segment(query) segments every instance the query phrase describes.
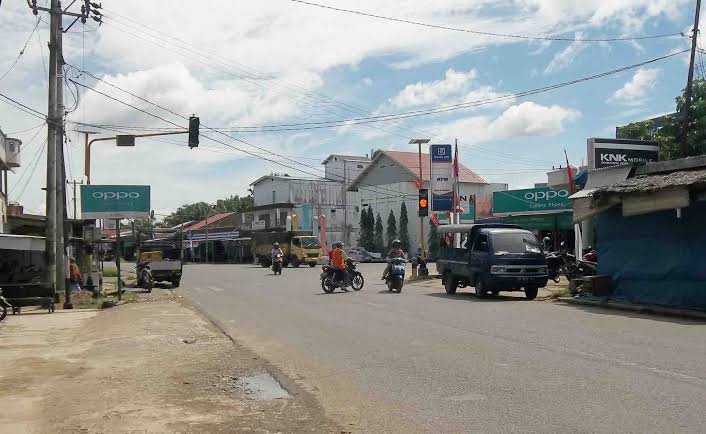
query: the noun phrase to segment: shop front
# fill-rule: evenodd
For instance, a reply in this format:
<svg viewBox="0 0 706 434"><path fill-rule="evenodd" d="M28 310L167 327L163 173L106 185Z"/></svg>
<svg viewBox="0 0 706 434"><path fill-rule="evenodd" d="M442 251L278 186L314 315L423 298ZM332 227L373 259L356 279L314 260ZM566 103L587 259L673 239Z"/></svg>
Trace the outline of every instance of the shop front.
<svg viewBox="0 0 706 434"><path fill-rule="evenodd" d="M536 188L494 192L493 197L493 220L519 225L534 232L541 239L548 236L551 240L556 250L562 242L571 247L574 243L574 233L572 219L572 207L569 199L570 193L567 188L540 187Z"/></svg>

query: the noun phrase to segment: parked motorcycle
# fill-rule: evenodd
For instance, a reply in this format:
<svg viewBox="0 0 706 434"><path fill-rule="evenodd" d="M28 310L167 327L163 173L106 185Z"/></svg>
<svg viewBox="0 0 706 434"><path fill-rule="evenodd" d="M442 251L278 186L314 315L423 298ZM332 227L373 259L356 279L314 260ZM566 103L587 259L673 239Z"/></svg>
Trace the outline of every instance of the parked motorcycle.
<svg viewBox="0 0 706 434"><path fill-rule="evenodd" d="M273 272L276 276L278 274L280 275L282 274L283 262L283 255L281 254L277 254L274 259L272 264L272 268Z"/></svg>
<svg viewBox="0 0 706 434"><path fill-rule="evenodd" d="M154 279L152 275L151 269L148 262L141 262L136 266L137 282L137 286L144 289L147 293L151 293L154 285Z"/></svg>
<svg viewBox="0 0 706 434"><path fill-rule="evenodd" d="M547 263L548 271L548 278L559 284L561 278L562 270L565 264L564 256L555 252L550 252L545 255Z"/></svg>
<svg viewBox="0 0 706 434"><path fill-rule="evenodd" d="M336 278L336 270L332 267L328 265L323 265L321 276L320 274L322 290L326 293L333 293L337 287L344 290L349 286L355 291L360 291L364 285L364 278L362 274L356 270L355 262L349 259L346 263L346 266L348 274L349 282L342 281Z"/></svg>
<svg viewBox="0 0 706 434"><path fill-rule="evenodd" d="M2 321L7 315L8 308L12 308L12 305L6 300L2 294L2 290L0 290L0 321Z"/></svg>
<svg viewBox="0 0 706 434"><path fill-rule="evenodd" d="M400 294L404 284L405 270L405 265L407 261L403 258L391 258L389 261L390 269L386 279L386 283L389 291L394 291Z"/></svg>

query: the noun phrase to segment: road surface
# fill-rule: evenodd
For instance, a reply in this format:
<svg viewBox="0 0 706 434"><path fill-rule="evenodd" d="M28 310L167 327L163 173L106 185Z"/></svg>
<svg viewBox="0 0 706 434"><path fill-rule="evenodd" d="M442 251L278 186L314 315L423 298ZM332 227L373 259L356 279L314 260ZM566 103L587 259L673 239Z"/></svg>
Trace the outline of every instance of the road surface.
<svg viewBox="0 0 706 434"><path fill-rule="evenodd" d="M315 394L329 414L353 431L387 432L706 432L706 323L571 306L545 301L525 301L522 295L479 300L467 292L447 297L439 281L405 286L401 294L389 294L380 279L381 264L361 265L367 283L361 292L322 294L317 268L285 269L282 276L273 276L269 270L247 265L186 265L180 293L190 299L230 335L270 361L300 385Z"/></svg>

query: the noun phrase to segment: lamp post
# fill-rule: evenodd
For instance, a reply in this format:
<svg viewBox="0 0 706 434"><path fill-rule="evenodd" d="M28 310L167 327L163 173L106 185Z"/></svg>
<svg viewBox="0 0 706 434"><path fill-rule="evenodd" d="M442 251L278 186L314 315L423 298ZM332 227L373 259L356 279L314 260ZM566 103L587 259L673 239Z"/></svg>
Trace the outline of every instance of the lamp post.
<svg viewBox="0 0 706 434"><path fill-rule="evenodd" d="M419 169L419 173L420 185L419 189L423 188L424 181L423 177L422 164L422 151L421 146L430 142L432 139L412 139L409 143L418 145ZM424 230L424 217L419 216L420 234L420 241L422 258L426 259L426 244Z"/></svg>

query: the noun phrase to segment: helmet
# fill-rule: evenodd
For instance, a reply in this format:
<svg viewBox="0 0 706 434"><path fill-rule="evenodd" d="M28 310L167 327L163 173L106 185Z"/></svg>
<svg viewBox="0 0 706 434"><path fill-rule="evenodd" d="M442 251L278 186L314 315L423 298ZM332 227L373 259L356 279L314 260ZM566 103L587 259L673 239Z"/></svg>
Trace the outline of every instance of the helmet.
<svg viewBox="0 0 706 434"><path fill-rule="evenodd" d="M549 243L551 241L550 237L547 236L543 238L543 242L545 243Z"/></svg>
<svg viewBox="0 0 706 434"><path fill-rule="evenodd" d="M401 245L401 241L398 239L396 239L392 241L392 246L397 246Z"/></svg>
<svg viewBox="0 0 706 434"><path fill-rule="evenodd" d="M278 246L279 248L279 243L277 242L276 241L273 245L273 247L277 248Z"/></svg>
<svg viewBox="0 0 706 434"><path fill-rule="evenodd" d="M334 249L335 248L343 248L343 243L339 241L338 241L333 244Z"/></svg>

